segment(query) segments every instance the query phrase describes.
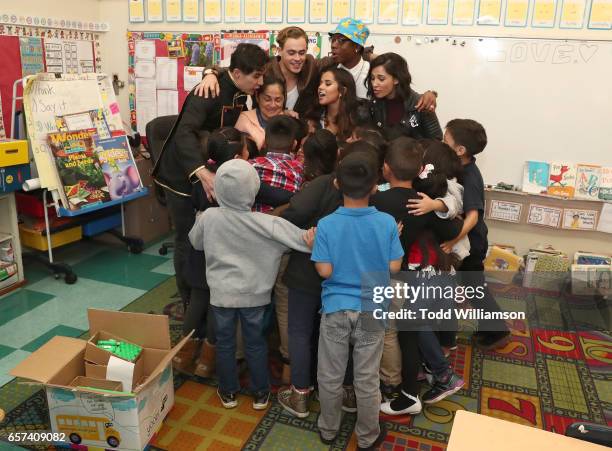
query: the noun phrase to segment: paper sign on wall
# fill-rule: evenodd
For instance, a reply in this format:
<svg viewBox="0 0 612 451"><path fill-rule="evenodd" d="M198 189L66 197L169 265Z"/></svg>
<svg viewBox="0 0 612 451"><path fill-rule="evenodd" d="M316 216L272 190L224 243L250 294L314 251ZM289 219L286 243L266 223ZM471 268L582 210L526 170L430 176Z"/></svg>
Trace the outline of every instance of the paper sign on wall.
<svg viewBox="0 0 612 451"><path fill-rule="evenodd" d="M531 204L529 208L529 212L527 220L529 224L558 228L560 224L562 213L562 209L558 208L539 205L535 204Z"/></svg>
<svg viewBox="0 0 612 451"><path fill-rule="evenodd" d="M379 0L378 21L379 24L394 24L398 23L399 7L399 0Z"/></svg>
<svg viewBox="0 0 612 451"><path fill-rule="evenodd" d="M165 6L166 22L177 22L182 20L181 0L165 0Z"/></svg>
<svg viewBox="0 0 612 451"><path fill-rule="evenodd" d="M354 17L364 23L369 24L374 21L374 2L367 0L354 0Z"/></svg>
<svg viewBox="0 0 612 451"><path fill-rule="evenodd" d="M199 0L183 0L183 20L186 22L199 22Z"/></svg>
<svg viewBox="0 0 612 451"><path fill-rule="evenodd" d="M446 25L448 22L449 0L429 0L428 4L427 19L427 24L434 25Z"/></svg>
<svg viewBox="0 0 612 451"><path fill-rule="evenodd" d="M261 0L245 0L244 9L244 19L246 23L254 23L261 22L262 18L261 5Z"/></svg>
<svg viewBox="0 0 612 451"><path fill-rule="evenodd" d="M271 23L281 23L283 20L283 0L266 0L266 22Z"/></svg>
<svg viewBox="0 0 612 451"><path fill-rule="evenodd" d="M563 223L562 227L566 229L583 230L595 230L597 222L597 212L594 210L564 209L563 216Z"/></svg>
<svg viewBox="0 0 612 451"><path fill-rule="evenodd" d="M309 0L309 19L310 23L327 23L327 0Z"/></svg>
<svg viewBox="0 0 612 451"><path fill-rule="evenodd" d="M555 19L556 13L556 0L535 0L532 21L532 26L537 27L546 27L550 28L554 26Z"/></svg>
<svg viewBox="0 0 612 451"><path fill-rule="evenodd" d="M145 19L144 14L144 0L129 0L129 21L135 23L140 22L144 22Z"/></svg>
<svg viewBox="0 0 612 451"><path fill-rule="evenodd" d="M341 19L345 18L350 16L350 0L333 0L331 8L331 17L332 23L339 23ZM386 0L379 0L384 1Z"/></svg>
<svg viewBox="0 0 612 451"><path fill-rule="evenodd" d="M527 22L529 7L529 0L508 0L506 5L505 26L520 27L526 26Z"/></svg>
<svg viewBox="0 0 612 451"><path fill-rule="evenodd" d="M147 0L147 22L159 22L163 21L162 0Z"/></svg>
<svg viewBox="0 0 612 451"><path fill-rule="evenodd" d="M474 20L475 0L455 0L454 4L453 9L452 21L453 25L472 25Z"/></svg>
<svg viewBox="0 0 612 451"><path fill-rule="evenodd" d="M287 0L287 22L292 23L304 23L306 19L305 17L306 13L306 4L305 0Z"/></svg>
<svg viewBox="0 0 612 451"><path fill-rule="evenodd" d="M494 199L490 201L490 206L488 218L497 220L517 223L520 221L522 208L522 204L519 203L497 200Z"/></svg>
<svg viewBox="0 0 612 451"><path fill-rule="evenodd" d="M237 22L241 22L241 9L240 0L225 0L224 21L230 23Z"/></svg>
<svg viewBox="0 0 612 451"><path fill-rule="evenodd" d="M402 17L402 25L420 25L422 18L422 7L423 3L422 0L404 0L403 6Z"/></svg>

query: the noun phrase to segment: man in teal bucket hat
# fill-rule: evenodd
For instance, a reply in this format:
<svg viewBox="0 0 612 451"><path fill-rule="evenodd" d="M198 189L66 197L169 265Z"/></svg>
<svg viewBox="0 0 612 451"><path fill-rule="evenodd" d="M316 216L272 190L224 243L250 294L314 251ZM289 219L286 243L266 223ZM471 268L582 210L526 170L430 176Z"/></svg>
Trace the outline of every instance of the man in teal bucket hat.
<svg viewBox="0 0 612 451"><path fill-rule="evenodd" d="M334 62L352 74L356 84L356 89L357 97L362 98L367 98L367 88L365 83L369 72L369 63L363 59L366 41L370 33L369 29L362 21L348 17L342 19L337 25L335 29L329 32L331 47L331 55Z"/></svg>

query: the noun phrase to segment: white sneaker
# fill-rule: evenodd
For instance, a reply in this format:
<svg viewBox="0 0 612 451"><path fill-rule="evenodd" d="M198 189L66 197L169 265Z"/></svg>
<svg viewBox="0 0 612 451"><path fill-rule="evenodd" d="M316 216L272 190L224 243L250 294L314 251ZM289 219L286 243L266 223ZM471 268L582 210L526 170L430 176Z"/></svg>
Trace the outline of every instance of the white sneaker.
<svg viewBox="0 0 612 451"><path fill-rule="evenodd" d="M404 415L418 415L422 410L422 404L418 397L412 396L401 391L400 395L395 399L393 401L382 403L380 409L382 413L393 416Z"/></svg>

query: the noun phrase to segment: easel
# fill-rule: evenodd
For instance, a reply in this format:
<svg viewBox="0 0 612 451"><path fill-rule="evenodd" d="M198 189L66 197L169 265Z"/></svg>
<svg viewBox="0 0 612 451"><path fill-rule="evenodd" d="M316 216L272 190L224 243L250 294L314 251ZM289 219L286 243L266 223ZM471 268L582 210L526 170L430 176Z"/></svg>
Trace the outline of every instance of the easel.
<svg viewBox="0 0 612 451"><path fill-rule="evenodd" d="M139 238L125 236L125 218L124 203L148 195L148 190L145 186L132 193L118 199L94 205L74 211L62 207L57 192L43 188L42 195L45 224L45 229L48 251L48 258L37 252L23 254L23 258L30 258L43 264L52 271L57 280L63 273L65 283L74 284L77 280L77 276L68 264L54 261L48 207L54 206L58 217L76 217L83 216L82 224L88 221L85 215L97 211L118 205L120 205L121 217L121 233L117 232L114 225L105 230L99 231L112 234L126 244L129 252L135 254L141 253L144 248L144 242ZM18 100L23 100L23 96L17 96L17 89L20 83L24 91L28 77L14 81L13 87L11 125L11 137L14 138L15 130L15 120L16 104ZM51 192L51 203L47 198Z"/></svg>

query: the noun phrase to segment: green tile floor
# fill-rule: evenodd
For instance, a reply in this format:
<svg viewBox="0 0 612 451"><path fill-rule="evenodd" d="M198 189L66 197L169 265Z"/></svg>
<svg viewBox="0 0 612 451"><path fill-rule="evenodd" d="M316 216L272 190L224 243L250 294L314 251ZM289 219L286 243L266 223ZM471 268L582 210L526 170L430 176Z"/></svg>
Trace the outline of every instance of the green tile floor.
<svg viewBox="0 0 612 451"><path fill-rule="evenodd" d="M128 253L125 246L93 240L85 240L55 250L55 260L69 263L79 278L75 285L64 284L63 278L57 279L43 266L38 263L25 261L25 270L27 283L24 287L0 297L0 387L13 379L8 373L15 365L56 335L75 337L79 336L88 329L87 312L88 307L116 310L121 309L174 274L172 263L172 254L161 256L157 252L161 241L149 245L143 253L135 255Z"/></svg>

